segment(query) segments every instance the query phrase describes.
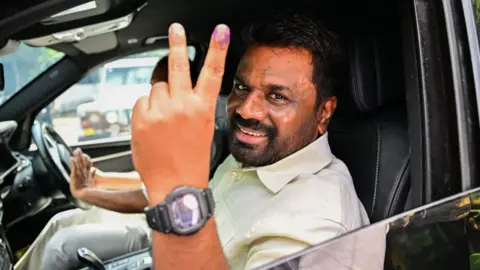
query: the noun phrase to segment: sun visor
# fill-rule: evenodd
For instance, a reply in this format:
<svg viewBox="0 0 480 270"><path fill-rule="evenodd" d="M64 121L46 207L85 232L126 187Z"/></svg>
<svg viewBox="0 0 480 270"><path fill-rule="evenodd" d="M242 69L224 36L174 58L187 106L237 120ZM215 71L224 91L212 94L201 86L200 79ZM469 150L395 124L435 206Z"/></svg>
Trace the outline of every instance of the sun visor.
<svg viewBox="0 0 480 270"><path fill-rule="evenodd" d="M119 30L125 28L130 25L133 19L133 13L129 14L129 15L105 22L95 24L82 27L60 32L45 36L31 39L23 41L25 43L32 46L49 46L55 44L61 43L65 43L78 42L88 38Z"/></svg>
<svg viewBox="0 0 480 270"><path fill-rule="evenodd" d="M118 42L115 33L110 32L105 34L94 36L73 44L77 48L83 52L87 54L95 54L100 53L111 50L118 46Z"/></svg>
<svg viewBox="0 0 480 270"><path fill-rule="evenodd" d="M111 4L109 0L93 0L82 4L61 12L53 15L41 21L40 23L46 25L53 25L67 22L82 19L91 17L103 14L107 12L110 8Z"/></svg>

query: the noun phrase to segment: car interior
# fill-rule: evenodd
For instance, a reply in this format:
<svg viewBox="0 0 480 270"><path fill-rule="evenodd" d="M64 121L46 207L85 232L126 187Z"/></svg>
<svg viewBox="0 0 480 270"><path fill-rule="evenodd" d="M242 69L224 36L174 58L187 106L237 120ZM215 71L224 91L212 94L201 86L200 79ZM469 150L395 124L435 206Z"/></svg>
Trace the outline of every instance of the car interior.
<svg viewBox="0 0 480 270"><path fill-rule="evenodd" d="M167 29L172 22L181 22L187 31L188 43L196 49L192 69L196 77L203 64L211 32L216 24L225 23L232 28L232 41L227 58L227 64L217 107L216 128L212 150L211 173L229 155L227 139L226 99L232 87L233 77L242 52L240 29L255 17L274 9L287 8L312 10L326 26L339 34L344 39L348 66L344 81L337 91L338 107L328 129L330 144L334 155L345 162L351 173L357 193L373 223L403 212L411 207L412 187L410 173L409 121L413 116L408 114L409 103L406 97L407 87L405 71L405 59L413 57L412 45L405 41L412 31L405 22L412 18L406 1L361 0L351 1L254 1L216 0L199 1L183 0L170 1L138 0L94 0L90 1L49 1L21 2L0 12L0 49L0 63L3 55L14 52L19 43L35 47L48 47L66 55L0 105L0 121L8 121L2 133L2 158L11 154L17 162L13 170L12 163L0 166L3 209L1 237L6 241L6 250L15 262L28 245L32 243L49 219L57 213L78 207L89 208L70 194L68 183L69 157L73 148L79 147L97 161L96 166L105 171L133 171L129 140L108 140L67 144L53 127L35 121L39 113L70 87L104 64L134 54L168 48ZM143 251L113 260L143 260L149 252ZM86 4L91 4L82 11L72 12L65 11ZM57 155L51 155L51 145L56 145Z"/></svg>

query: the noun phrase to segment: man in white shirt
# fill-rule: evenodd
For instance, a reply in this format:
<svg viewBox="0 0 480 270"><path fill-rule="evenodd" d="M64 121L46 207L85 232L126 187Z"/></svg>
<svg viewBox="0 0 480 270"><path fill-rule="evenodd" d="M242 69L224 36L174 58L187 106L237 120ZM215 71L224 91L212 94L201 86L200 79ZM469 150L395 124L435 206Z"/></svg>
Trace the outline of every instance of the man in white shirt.
<svg viewBox="0 0 480 270"><path fill-rule="evenodd" d="M244 34L246 49L239 64L227 108L229 119L229 145L231 154L218 169L208 185L213 191L216 206L214 216L219 239L230 268L235 269L250 269L332 238L352 229L368 224L367 214L357 196L347 167L331 153L328 141L327 127L336 107L335 87L337 81L342 79L338 72L342 57L339 39L316 21L296 14L283 13L269 17L247 28ZM67 267L78 267L76 249L83 246L93 250L103 260L113 255L104 253L110 247L104 246L103 237L93 227L106 228L101 222L89 228L89 233L81 235L83 241L71 241L77 231L73 226L58 231L47 246L43 261L44 269L63 269ZM97 206L118 211L118 205L125 204L125 200L119 201L122 197L113 191L101 191L86 184L73 187L72 193L84 200ZM74 167L72 173L90 170L88 157L77 151L75 155L86 167ZM220 45L231 35L223 29L215 32L214 36ZM146 206L145 196L136 191L141 206ZM143 216L137 216L137 220L144 220ZM124 239L119 235L118 244ZM143 210L139 204L138 213Z"/></svg>

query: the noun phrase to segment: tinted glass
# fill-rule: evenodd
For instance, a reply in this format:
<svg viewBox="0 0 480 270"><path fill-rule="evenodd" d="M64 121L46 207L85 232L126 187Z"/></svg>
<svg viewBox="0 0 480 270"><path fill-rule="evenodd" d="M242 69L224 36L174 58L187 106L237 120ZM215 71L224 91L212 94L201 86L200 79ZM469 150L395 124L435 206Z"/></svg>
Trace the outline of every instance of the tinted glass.
<svg viewBox="0 0 480 270"><path fill-rule="evenodd" d="M472 0L473 8L473 12L475 17L475 21L477 29L477 35L480 39L480 0Z"/></svg>
<svg viewBox="0 0 480 270"><path fill-rule="evenodd" d="M261 269L386 269L390 270L401 269L480 269L480 188L467 193L459 194L438 202L396 217L391 218L326 242L285 259L264 267Z"/></svg>
<svg viewBox="0 0 480 270"><path fill-rule="evenodd" d="M11 54L0 57L0 63L2 63L4 67L5 85L5 90L0 93L0 105L25 86L54 64L58 62L64 55L63 53L55 51L55 50L43 47L32 47L21 43L17 49Z"/></svg>

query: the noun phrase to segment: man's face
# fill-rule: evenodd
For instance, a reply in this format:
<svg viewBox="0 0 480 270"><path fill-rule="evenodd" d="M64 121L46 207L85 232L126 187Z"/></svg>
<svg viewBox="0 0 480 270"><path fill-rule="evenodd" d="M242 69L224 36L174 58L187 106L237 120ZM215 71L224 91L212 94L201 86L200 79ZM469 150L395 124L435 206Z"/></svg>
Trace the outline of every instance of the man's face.
<svg viewBox="0 0 480 270"><path fill-rule="evenodd" d="M242 57L234 80L234 88L228 99L227 113L229 118L229 141L230 151L237 161L248 166L262 166L272 164L299 150L312 142L317 138L319 133L325 133L328 122L336 106L336 97L329 98L316 107L316 89L312 82L312 72L311 55L307 50L299 48L276 48L263 46L249 48Z"/></svg>

